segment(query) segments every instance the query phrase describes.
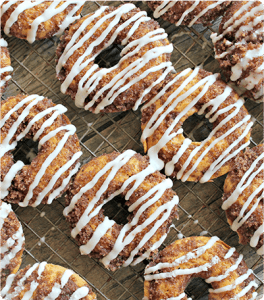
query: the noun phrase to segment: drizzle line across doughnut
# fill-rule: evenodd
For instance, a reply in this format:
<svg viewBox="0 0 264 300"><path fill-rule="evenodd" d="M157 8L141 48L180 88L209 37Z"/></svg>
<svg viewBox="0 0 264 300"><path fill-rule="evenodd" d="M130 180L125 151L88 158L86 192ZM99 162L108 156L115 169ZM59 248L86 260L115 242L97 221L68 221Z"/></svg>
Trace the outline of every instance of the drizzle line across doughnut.
<svg viewBox="0 0 264 300"><path fill-rule="evenodd" d="M11 207L11 205L4 202L0 201L0 220L1 242L1 266L0 270L1 280L1 289L4 285L9 274L15 274L18 270L21 264L22 260L22 256L24 249L25 244L25 240L22 227Z"/></svg>
<svg viewBox="0 0 264 300"><path fill-rule="evenodd" d="M209 289L209 299L219 300L223 299L228 300L254 300L258 296L254 289L258 286L254 280L253 271L249 269L243 259L243 255L237 253L235 248L232 248L215 236L210 238L201 236L202 237L191 237L176 241L162 250L154 260L146 267L145 272L144 300L168 299L185 300L192 300L183 292L192 278L197 277L202 278L213 287Z"/></svg>
<svg viewBox="0 0 264 300"><path fill-rule="evenodd" d="M132 150L127 150L121 154L115 152L101 156L92 160L81 168L69 190L68 205L64 210L64 214L71 225L71 234L80 245L81 254L88 254L92 257L99 258L105 267L115 271L119 267L137 263L156 254L158 249L165 239L172 223L173 218L178 216L177 212L178 196L171 190L172 181L159 173L150 165L147 157L143 157ZM129 212L128 223L122 226L117 224L103 214L103 205L119 195L125 197Z"/></svg>
<svg viewBox="0 0 264 300"><path fill-rule="evenodd" d="M257 247L258 251L256 252L260 255L264 254L263 240L264 222L263 210L264 190L264 145L262 144L250 149L246 149L245 153L237 157L235 167L228 175L225 181L224 186L223 202L222 207L226 212L227 218L232 230L237 231L239 237L240 243L244 244L249 243L251 247Z"/></svg>
<svg viewBox="0 0 264 300"><path fill-rule="evenodd" d="M95 113L123 111L131 108L136 109L153 95L166 75L173 70L170 57L173 48L167 39L167 35L157 22L148 17L145 11L141 11L132 4L125 4L116 8L112 7L102 6L97 11L82 18L69 28L63 36L57 50L58 61L56 68L58 78L61 82L61 92L71 95L77 107L82 107ZM94 62L96 57L105 49L112 44L118 44L124 47L121 52L121 59L118 64L110 68L101 68Z"/></svg>
<svg viewBox="0 0 264 300"><path fill-rule="evenodd" d="M62 34L67 27L76 20L80 18L80 13L85 2L80 0L76 1L45 1L41 0L35 1L30 0L26 1L14 1L3 1L1 8L1 29L8 35L13 35L19 38L24 39L31 43L37 40L45 39L53 36Z"/></svg>
<svg viewBox="0 0 264 300"><path fill-rule="evenodd" d="M29 205L36 206L41 203L50 204L53 200L61 195L67 188L72 176L77 172L79 165L79 159L82 154L80 148L75 126L71 125L69 120L64 114L67 110L62 104L54 105L51 100L38 95L20 95L6 99L1 104L1 120L0 124L1 132L1 141L0 146L1 154L1 199L12 203L16 203L24 207ZM30 165L26 165L20 160L14 163L12 152L16 147L18 142L25 138L38 141L38 155L33 160Z"/></svg>
<svg viewBox="0 0 264 300"><path fill-rule="evenodd" d="M264 96L263 90L264 80L264 42L263 38L264 34L264 6L263 1L232 1L232 5L227 10L219 26L219 34L212 32L211 37L214 45L215 57L219 62L222 69L226 77L237 85L240 89L244 96L258 102L263 102Z"/></svg>
<svg viewBox="0 0 264 300"><path fill-rule="evenodd" d="M58 265L48 264L45 262L41 262L20 270L17 274L10 275L7 279L6 284L1 291L1 295L4 299L9 300L17 299L22 300L28 299L35 300L39 299L48 300L62 300L66 299L73 300L95 300L96 296L86 282L75 273L72 270L66 269Z"/></svg>
<svg viewBox="0 0 264 300"><path fill-rule="evenodd" d="M219 78L219 74L213 74L197 67L194 70L188 69L169 77L157 95L142 107L142 135L141 140L143 143L145 152L150 156L150 161L159 171L165 167L165 174L174 177L183 181L195 181L206 182L218 177L226 173L232 169L234 158L241 151L250 143L249 139L252 125L249 114L244 106L244 100L238 96L238 94L222 81ZM195 113L204 114L213 125L213 129L207 138L200 142L194 142L190 139L183 136L183 132L182 125L185 120Z"/></svg>
<svg viewBox="0 0 264 300"><path fill-rule="evenodd" d="M178 26L182 25L186 25L190 27L195 24L202 24L205 26L213 25L211 23L216 19L223 14L227 7L230 5L231 1L147 1L148 5L154 12L153 15L155 19L160 17L172 23L174 23Z"/></svg>

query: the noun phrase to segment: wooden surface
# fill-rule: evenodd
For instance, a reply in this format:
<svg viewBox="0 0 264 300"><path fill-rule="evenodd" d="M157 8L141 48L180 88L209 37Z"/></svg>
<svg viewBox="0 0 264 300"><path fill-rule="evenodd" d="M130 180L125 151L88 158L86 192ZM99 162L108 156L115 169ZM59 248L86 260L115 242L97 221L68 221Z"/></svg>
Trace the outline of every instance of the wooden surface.
<svg viewBox="0 0 264 300"><path fill-rule="evenodd" d="M14 70L13 79L2 99L19 93L38 94L51 98L55 103L61 103L68 107L67 114L71 121L77 128L77 133L81 141L83 154L82 163L86 162L95 156L114 151L122 151L126 149L132 149L143 154L143 148L140 142L140 110L104 115L96 115L76 108L70 97L63 95L60 91L60 84L55 77L55 52L58 38L42 41L38 41L31 45L25 41L12 37L3 36L8 41ZM69 227L63 216L64 198L62 197L49 205L41 205L36 208L23 208L14 206L15 211L22 222L26 239L26 252L24 253L22 267L43 260L70 268L85 278L92 286L100 299L143 299L143 274L146 261L134 267L123 268L115 272L105 270L98 261L80 255L78 247L70 235ZM263 273L262 260L251 247L238 244L238 235L230 229L224 213L221 208L222 189L225 175L209 183L185 183L175 180L173 188L180 198L179 219L174 221L175 228L172 228L163 246L167 245L178 238L179 232L185 236L199 235L203 233L209 236L216 235L243 254L248 265L262 280ZM160 24L167 32L170 40L175 46L172 56L172 61L177 71L202 64L205 69L212 72L220 72L219 66L213 55L213 50L210 38L211 30L218 30L219 19L211 29L196 25L189 29L185 27L177 27L159 19ZM255 121L252 132L252 146L261 142L263 138L262 115L262 105L247 100L245 105ZM126 211L121 200L116 198L105 208L108 215L120 223L125 222ZM192 280L186 291L194 299L207 299L207 292L208 286L201 279ZM207 124L202 123L202 119L195 117L185 124L185 132L192 138L197 138L200 132L208 132ZM27 161L28 153L37 153L37 146L29 140L18 145L15 152L15 158ZM83 15L96 10L99 5L106 5L105 2L92 2L87 2L83 11ZM105 53L101 58L100 65L109 66L109 53ZM144 2L133 2L138 6L147 11L149 16L153 15ZM118 58L118 46L110 49L111 57ZM122 2L111 2L106 4L117 6ZM258 291L261 299L263 294L262 287Z"/></svg>

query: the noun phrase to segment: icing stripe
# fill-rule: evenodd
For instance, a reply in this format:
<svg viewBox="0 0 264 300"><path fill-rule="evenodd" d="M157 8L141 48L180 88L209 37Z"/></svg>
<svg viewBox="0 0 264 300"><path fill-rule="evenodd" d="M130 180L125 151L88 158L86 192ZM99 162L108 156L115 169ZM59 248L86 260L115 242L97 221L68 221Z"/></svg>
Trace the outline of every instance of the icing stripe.
<svg viewBox="0 0 264 300"><path fill-rule="evenodd" d="M129 223L123 226L116 240L112 250L106 256L102 258L101 262L107 267L119 254L126 246L133 241L136 235L144 230L149 225L156 221L152 227L145 235L130 254L129 258L125 261L124 266L143 260L135 258L139 251L152 237L156 232L169 218L173 209L178 204L178 197L176 196L169 202L164 204L158 208L142 224L138 224L140 217L148 208L159 200L167 189L172 188L172 181L169 179L164 179L162 182L156 185L129 207L129 211L132 212L140 206L133 218ZM118 156L112 161L106 164L95 176L91 181L81 188L79 192L72 198L69 206L65 208L64 215L68 215L74 208L77 202L88 190L92 189L101 177L108 172L108 174L100 188L97 192L95 197L91 200L70 234L75 238L90 221L93 217L97 215L104 205L116 196L122 193L126 190L126 194L125 198L127 201L147 176L155 172L155 168L151 164L146 168L140 172L132 176L125 181L120 189L116 191L112 194L99 205L96 204L101 198L118 172L135 154L133 150L128 150ZM100 240L115 223L115 222L105 217L103 222L99 224L86 244L81 246L80 250L82 254L88 254L92 252ZM166 234L147 251L148 252L143 254L143 259L149 256L151 252L157 249L165 238ZM132 183L128 191L126 189ZM148 202L143 202L149 198ZM135 228L131 231L134 226Z"/></svg>
<svg viewBox="0 0 264 300"><path fill-rule="evenodd" d="M169 278L175 278L178 276L195 274L199 273L203 271L208 271L212 267L220 262L221 262L221 258L217 256L213 256L210 261L204 264L197 267L191 268L191 265L197 266L197 262L192 263L188 261L190 261L197 258L202 255L216 243L220 239L216 237L211 237L206 245L197 248L178 258L171 262L167 262L159 263L153 266L148 266L145 270L145 277L144 275L146 281L159 280ZM213 294L217 294L234 290L238 286L248 279L253 272L250 268L246 273L241 275L232 281L230 280L226 283L232 283L216 289L209 289L209 293ZM215 277L210 277L205 280L208 283L217 282L221 281L229 276L231 272L235 271L238 267L242 261L244 255L240 255L236 261L224 273ZM239 298L247 294L252 287L257 287L257 284L252 280L248 285L235 295L232 299L237 300L242 298ZM235 252L235 248L230 248L225 255L223 259L225 260L231 258ZM185 297L185 293L176 296L168 299L181 299ZM187 263L187 268L182 269L179 265ZM255 299L258 294L254 292L251 299ZM162 272L162 268L167 270L173 268L173 270L165 272ZM219 272L220 268L216 267Z"/></svg>
<svg viewBox="0 0 264 300"><path fill-rule="evenodd" d="M177 173L177 178L186 181L191 175L206 156L209 151L224 139L238 129L244 127L239 137L220 154L217 159L213 162L200 180L200 182L206 182L227 162L234 157L237 153L245 148L250 143L247 142L240 146L234 151L232 151L249 133L254 122L249 122L250 116L248 115L225 133L212 140L225 124L237 116L245 102L241 99L225 108L219 109L220 105L231 95L232 89L227 86L223 93L202 106L197 114L203 114L208 107L212 107L206 115L210 122L214 122L225 113L226 117L211 131L209 136L191 151L189 149L192 141L186 137L180 147L171 159L165 165L163 160L158 157L159 151L168 143L178 135L184 133L181 127L176 133L173 130L184 115L198 103L201 98L205 95L210 87L217 80L218 74L210 75L200 80L183 94L179 95L184 89L195 77L199 71L198 67L191 72L191 69L187 69L177 75L166 85L162 89L150 102L143 106L143 111L167 93L168 88L184 76L190 73L183 81L181 85L170 95L166 99L165 103L156 110L148 121L142 133L141 141L144 142L148 137L152 136L169 114L185 99L189 96L201 86L204 85L200 92L173 120L157 143L148 149L148 153L151 162L159 171L165 167L165 174L169 176L173 174L175 164L180 160L184 153L189 152L188 156L181 168ZM198 155L198 159L192 164L192 160ZM212 141L209 146L205 147L211 139ZM230 114L226 114L228 111L233 111ZM188 167L191 163L191 168Z"/></svg>
<svg viewBox="0 0 264 300"><path fill-rule="evenodd" d="M70 10L65 18L60 25L58 23L59 31L57 34L58 35L62 33L72 22L80 18L80 15L74 16L74 15L81 7L86 1L66 1L58 7L57 6L59 3L55 0L54 3L51 3L40 16L33 20L28 31L26 40L27 39L29 43L33 43L35 40L37 35L37 31L40 25L45 22L51 19L51 18L67 9L68 5L75 4L75 6ZM21 14L27 10L38 6L44 2L39 0L34 2L28 1L24 1L18 5L10 15L6 22L4 29L4 32L8 35L13 24L17 22ZM18 1L9 1L1 7L2 12L1 13L1 17L7 10L10 7Z"/></svg>
<svg viewBox="0 0 264 300"><path fill-rule="evenodd" d="M151 31L141 38L137 39L126 45L141 23L151 19L146 16L146 12L138 12L123 23L119 24L122 16L135 8L134 4L125 4L113 11L103 16L102 15L108 7L102 7L84 21L76 31L67 45L58 62L56 68L57 75L60 72L63 66L76 50L83 46L84 43L92 37L98 28L108 20L112 19L98 38L92 42L85 51L78 59L65 79L61 86L62 93L66 93L69 86L76 76L93 62L98 53L93 54L94 48L103 43L106 37L111 33L111 37L104 45L104 49L99 50L102 51L115 41L119 34L133 22L134 22L125 38L120 43L127 46L121 52L121 59L117 65L111 68L100 68L95 63L85 72L78 84L78 89L75 98L75 103L77 107L83 107L87 110L96 104L95 113L98 113L106 107L112 104L119 95L141 80L145 78L151 73L161 70L167 74L173 69L170 62L164 62L157 66L152 67L145 71L140 75L134 75L138 72L152 59L157 58L164 54L172 52L173 48L171 44L164 46L152 48L146 52L143 56L138 58L124 69L112 78L110 82L98 90L91 101L85 105L85 101L88 95L96 89L101 79L115 70L130 57L137 55L143 47L150 43L168 38L166 32L161 28ZM137 109L144 97L156 84L160 83L162 79L158 78L155 82L142 93L136 101L133 110ZM76 41L80 36L85 28L91 24L97 17L101 17L93 27L77 42ZM103 98L99 104L95 103L100 97ZM108 91L106 96L102 97L103 93ZM113 32L113 29L117 24L118 26ZM131 47L136 48L130 52Z"/></svg>
<svg viewBox="0 0 264 300"><path fill-rule="evenodd" d="M43 262L39 264L39 263L34 264L16 284L15 288L13 293L8 293L11 287L16 275L15 274L9 275L6 282L6 286L2 289L1 294L2 297L6 297L5 300L11 300L18 295L25 290L25 281L31 276L34 271L37 271L37 279L30 282L30 287L26 289L26 291L23 295L22 300L28 300L32 299L34 293L39 287L39 283L46 279L43 274L45 270L47 263ZM55 281L56 278L52 278L53 283L51 291L43 300L52 300L56 299L60 296L63 291L65 297L65 292L68 293L64 288L70 279L70 277L75 273L71 270L66 269L62 275L60 280L60 284ZM89 292L89 288L87 286L83 286L75 290L73 294L69 298L69 300L78 300L87 296Z"/></svg>
<svg viewBox="0 0 264 300"><path fill-rule="evenodd" d="M49 132L40 139L46 128L50 127L59 115L62 114L68 110L61 104L50 107L37 113L28 123L26 127L16 138L11 144L9 144L20 125L30 113L32 108L45 98L37 95L32 95L26 97L12 108L4 117L0 122L1 129L11 116L25 105L26 106L16 120L9 129L8 133L0 146L2 155L16 147L18 141L24 138L38 121L51 114L42 124L32 139L35 141L39 140L38 148L40 149L43 145L58 133L64 130L64 134L61 141L59 141L53 152L46 158L45 162L37 173L32 183L29 187L28 192L23 201L18 204L21 206L27 206L33 195L33 191L40 181L50 164L59 154L61 152L67 141L69 136L75 134L76 128L72 125L61 126ZM72 156L72 158L59 168L45 187L41 193L38 193L35 201L31 206L36 206L40 204L44 198L52 189L62 174L70 169L74 165L81 155L81 150ZM8 194L8 189L16 175L25 165L19 161L14 164L6 175L3 182L1 182L1 199L5 198ZM79 164L76 165L69 173L68 177L62 180L62 184L50 194L47 201L49 204L65 189L71 178L78 170Z"/></svg>

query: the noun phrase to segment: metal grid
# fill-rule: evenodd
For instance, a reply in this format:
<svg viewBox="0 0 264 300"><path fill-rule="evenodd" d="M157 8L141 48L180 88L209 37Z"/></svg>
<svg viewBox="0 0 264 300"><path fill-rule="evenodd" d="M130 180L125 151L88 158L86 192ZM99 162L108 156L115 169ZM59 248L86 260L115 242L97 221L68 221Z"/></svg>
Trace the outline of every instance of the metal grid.
<svg viewBox="0 0 264 300"><path fill-rule="evenodd" d="M86 163L92 158L101 154L132 149L143 154L143 148L140 142L140 110L119 113L95 115L77 108L69 97L60 93L60 84L55 78L55 52L58 39L54 38L44 41L36 42L31 45L25 41L10 37L3 36L8 41L14 72L13 77L3 98L20 93L37 93L50 98L56 103L63 103L68 109L67 115L77 128L77 132L83 152L82 163ZM86 256L81 256L75 241L71 238L69 227L64 218L62 212L65 206L64 198L62 197L49 205L40 205L36 208L13 206L23 226L26 242L26 250L23 257L22 267L36 262L45 260L50 263L59 264L76 272L89 283L97 294L98 299L143 299L144 270L147 260L134 267L123 268L114 272L108 271L97 261ZM174 220L174 225L162 247L166 246L178 238L201 234L210 236L216 235L243 254L248 266L254 270L260 299L262 294L263 280L262 259L248 246L239 245L237 234L230 229L220 205L225 175L212 182L203 184L189 182L183 183L175 179L173 188L177 193L180 199L179 210L179 220ZM219 20L211 27L206 27L196 25L191 28L175 26L159 19L160 24L166 31L174 47L171 59L176 70L180 71L186 68L201 65L207 70L213 72L220 72L218 64L214 58L212 44L209 38L212 31L217 31ZM247 99L245 105L255 121L252 132L251 146L259 144L263 141L262 106ZM200 279L194 279L188 286L186 293L194 299L207 299L207 293L208 285ZM37 153L37 147L31 140L19 144L14 153L15 157L27 161L31 154ZM106 210L109 216L119 222L123 222L127 212L116 198ZM193 139L204 120L195 117L184 127L186 136ZM97 2L87 1L83 10L83 15L96 10L100 5L119 5L123 2ZM117 45L109 49L108 53L103 53L98 61L99 65L109 66L108 58L109 54L116 55L121 51ZM152 17L152 13L144 2L134 2L135 5L146 11Z"/></svg>

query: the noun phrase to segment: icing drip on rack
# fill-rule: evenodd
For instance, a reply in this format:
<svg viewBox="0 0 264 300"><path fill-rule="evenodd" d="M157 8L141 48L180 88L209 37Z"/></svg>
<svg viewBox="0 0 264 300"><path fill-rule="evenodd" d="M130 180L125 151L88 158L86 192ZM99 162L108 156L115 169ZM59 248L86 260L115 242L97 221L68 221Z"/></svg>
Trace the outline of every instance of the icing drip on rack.
<svg viewBox="0 0 264 300"><path fill-rule="evenodd" d="M92 100L85 105L86 98L92 91L96 89L101 79L109 74L119 67L121 63L139 52L141 48L154 41L166 39L167 35L164 29L160 28L150 32L144 36L128 44L128 40L132 37L134 33L138 28L140 24L149 20L145 12L140 11L122 24L118 26L111 36L109 40L101 51L105 49L113 43L121 32L134 22L127 35L120 44L126 46L121 52L121 59L117 65L110 68L99 68L98 64L93 64L86 72L79 82L77 92L75 98L75 103L77 107L83 107L87 110L92 107L105 91L109 90L102 100L96 107L94 112L98 113L107 106L113 103L117 96L138 82L146 77L151 73L164 69L164 73L151 86L147 88L137 100L133 109L136 110L142 102L144 97L152 88L163 80L167 74L173 70L171 62L164 62L145 71L141 75L135 76L135 74L147 64L150 60L158 57L164 54L172 52L173 48L172 44L164 46L152 48L120 72L107 84L96 92ZM120 21L123 14L128 13L136 7L132 4L125 4L102 17L101 15L105 12L108 7L104 6L100 7L97 11L85 20L74 34L67 45L58 62L56 68L57 75L60 72L63 66L76 50L82 47L85 42L92 37L97 30L104 22L109 21L108 25L99 37L91 43L85 51L74 64L61 86L62 93L66 93L69 86L76 76L95 60L96 56L100 53L93 54L94 48L101 44ZM85 28L91 24L95 18L100 18L94 26L83 37L79 39ZM132 46L136 48L131 51ZM124 84L130 78L129 82Z"/></svg>
<svg viewBox="0 0 264 300"><path fill-rule="evenodd" d="M162 1L162 3L155 9L154 14L153 13L154 18L158 18L168 12L170 8L172 8L178 0L174 1ZM189 27L193 26L198 19L204 15L210 10L223 3L223 1L216 1L216 2L210 5L209 5L205 8L198 14L193 18L187 26ZM194 3L187 9L185 11L179 20L176 24L178 26L182 25L182 23L185 17L190 13L198 6L201 1L194 1Z"/></svg>
<svg viewBox="0 0 264 300"><path fill-rule="evenodd" d="M178 197L174 196L172 200L162 205L147 219L140 225L138 223L140 217L150 206L157 202L167 189L172 187L173 182L169 179L164 179L162 182L152 188L129 207L129 212L133 212L139 205L140 207L131 221L123 226L116 240L113 248L110 253L101 260L104 265L108 266L111 261L116 258L126 245L132 242L136 235L146 228L152 222L156 221L153 227L147 232L138 245L131 253L129 257L124 264L125 267L132 263L137 263L149 256L151 252L157 249L165 239L166 234L147 251L144 256L134 260L140 250L151 238L163 223L167 221L173 209L178 204ZM132 186L126 193L125 199L129 200L131 196L147 176L155 172L155 170L151 164L145 169L138 173L132 176L124 182L121 188L115 192L108 198L104 200L102 204L96 206L97 203L107 189L119 170L137 153L131 150L127 150L112 161L105 165L103 169L99 171L91 181L81 188L79 192L72 198L69 206L65 208L64 215L66 216L74 209L77 202L86 192L93 188L100 178L110 171L104 182L94 198L90 201L88 206L72 230L71 235L75 238L90 221L93 217L97 215L103 206L112 199L124 192L127 187L133 182ZM92 252L101 238L115 223L106 216L104 220L96 229L91 238L86 244L81 246L80 250L82 254L88 254ZM153 194L153 197L143 204L142 203ZM127 235L133 226L137 226ZM162 213L164 215L158 219Z"/></svg>
<svg viewBox="0 0 264 300"><path fill-rule="evenodd" d="M185 114L196 105L201 98L205 95L209 88L217 79L217 74L210 75L202 79L183 94L179 96L183 89L199 72L198 66L167 99L165 103L158 109L157 109L148 122L142 133L141 141L143 142L149 137L153 135L155 131L166 118L169 113L174 110L179 103L192 94L195 90L204 85L199 95L194 98L192 102L177 115L157 144L148 149L148 153L151 163L155 165L159 171L165 167L165 174L169 176L174 172L174 166L192 143L191 139L186 138L178 151L169 162L165 164L158 156L159 151L169 142L178 135L183 133L182 127L176 132L172 132L174 128ZM181 179L182 181L186 181L213 146L220 142L238 128L245 125L251 117L248 115L241 121L213 141L208 147L204 147L209 140L220 130L222 126L237 115L244 103L241 98L235 103L215 112L219 107L227 98L233 90L227 86L222 94L211 100L201 108L198 114L203 114L210 105L211 109L206 115L210 122L215 122L220 115L232 110L234 110L212 130L209 136L192 151L179 172L177 174L177 179ZM237 140L236 140L224 151L219 156L211 165L200 180L200 182L206 182L228 161L243 149L248 146L250 142L245 143L238 149L232 153L229 152L242 141L248 134L253 124L251 121ZM192 69L186 69L179 74L172 80L165 85L161 91L149 102L143 106L142 110L146 109L163 96L164 96L169 87L171 86L181 78L189 73ZM195 155L204 148L203 151L190 169L186 171Z"/></svg>
<svg viewBox="0 0 264 300"><path fill-rule="evenodd" d="M11 260L15 258L17 254L22 248L24 241L25 241L21 224L20 225L17 231L10 237L9 237L4 243L2 238L1 249L2 258L1 261L1 269L4 269L11 261ZM2 202L0 206L0 232L4 226L5 220L12 211L11 205L4 202Z"/></svg>
<svg viewBox="0 0 264 300"><path fill-rule="evenodd" d="M65 1L58 7L58 1L55 1L46 8L44 12L33 21L30 26L30 30L28 31L27 40L28 42L33 43L35 40L37 35L37 31L40 25L45 22L49 20L56 15L62 13L69 5L73 4L75 5L68 14L59 26L59 32L56 34L58 35L62 34L67 27L76 20L80 18L80 15L74 16L75 14L81 7L86 1ZM6 23L4 28L4 32L8 35L13 24L17 22L21 14L27 10L35 7L40 5L46 1L39 0L34 2L30 1L24 1L18 5L10 15ZM2 5L1 10L1 17L11 6L17 2L17 0L12 0Z"/></svg>
<svg viewBox="0 0 264 300"><path fill-rule="evenodd" d="M244 174L237 186L228 199L222 204L222 209L226 210L232 206L248 187L250 187L255 179L260 173L264 171L264 165L263 161L264 157L264 152L258 157L254 161L248 169ZM237 231L250 217L254 212L258 206L260 202L264 200L264 182L254 190L247 200L243 205L242 209L240 211L239 215L233 222L231 226L231 230ZM251 238L250 243L250 247L256 247L259 241L261 235L263 234L264 226L262 223L259 228L256 230ZM256 251L259 255L263 254L263 246ZM261 160L262 162L258 168L254 171L257 165ZM249 209L250 205L252 207ZM256 195L260 194L260 196Z"/></svg>
<svg viewBox="0 0 264 300"><path fill-rule="evenodd" d="M25 290L24 297L23 295L23 300L27 300L32 299L32 294L38 289L40 282L47 280L43 274L45 270L47 263L43 262L34 264L16 284L15 287L14 292L8 293L11 287L16 276L15 274L9 275L7 279L5 287L1 290L1 296L7 300L11 300ZM74 272L70 270L65 270L60 279L60 283L54 282L52 284L52 289L50 293L46 296L45 296L44 300L50 300L57 299L60 295L65 293L64 287L67 284ZM89 288L86 286L84 286L79 288L70 296L69 300L78 300L82 298L87 296L89 292ZM35 272L37 272L37 276L36 280L30 280L30 285L28 289L24 284L28 279Z"/></svg>
<svg viewBox="0 0 264 300"><path fill-rule="evenodd" d="M190 275L199 273L203 271L207 271L222 260L219 256L216 255L212 257L210 261L204 264L197 267L191 268L187 268L181 269L180 265L200 257L218 241L220 241L218 237L214 236L203 246L199 247L176 259L172 262L165 262L159 263L154 266L150 267L148 266L145 270L145 280L149 281L175 277L183 275ZM220 288L216 289L209 289L209 293L220 293L227 292L233 290L240 284L246 280L253 272L252 270L248 270L247 272L239 277L234 281L230 284ZM204 281L208 282L206 283L218 282L228 277L232 271L236 270L243 259L243 255L240 255L234 264L230 267L222 274L216 277L210 277ZM253 287L258 287L258 286L253 279L248 285L244 288L232 299L237 300L248 292ZM224 257L225 260L231 258L235 251L235 248L230 248L227 252ZM168 299L180 299L184 298L187 294L183 293L175 297ZM257 293L254 292L251 299L256 299ZM172 268L174 269L170 271L162 272L163 269L170 269Z"/></svg>
<svg viewBox="0 0 264 300"><path fill-rule="evenodd" d="M220 54L216 55L216 58L221 59L225 58L228 54L232 56L237 47L246 47L247 49L245 53L234 66L231 67L231 75L230 79L233 81L239 80L243 72L248 71L249 62L256 64L256 60L262 58L263 63L259 66L255 68L251 68L247 77L242 79L238 85L247 90L251 90L263 80L264 63L263 59L264 53L264 47L263 42L258 44L254 43L250 46L254 49L249 48L249 44L252 40L257 41L258 36L263 36L264 32L264 5L260 1L256 1L257 5L255 7L253 1L248 1L247 3L242 5L230 19L224 24L223 29L224 30L222 34L212 33L211 38L215 46L215 53L217 53L216 44L218 43L225 44L227 50ZM234 32L235 42L230 42L226 37L226 35ZM255 99L259 98L263 92L261 91L252 94ZM245 21L248 24L243 25Z"/></svg>
<svg viewBox="0 0 264 300"><path fill-rule="evenodd" d="M10 145L10 143L19 126L29 114L31 109L45 98L43 96L31 95L25 98L13 107L0 121L0 129L4 126L6 121L16 112L25 105L23 111L9 129L8 133L2 141L0 145L0 157L2 157L9 151L14 150L18 142L24 138L34 125L38 121L52 112L52 114L41 126L34 136L32 141L37 141L43 133L46 128L52 125L55 119L68 110L61 104L48 108L40 112L29 122L27 126L16 138ZM59 131L65 131L64 135L57 145L53 152L47 157L28 189L28 191L24 198L23 202L19 202L18 204L23 207L27 206L33 195L33 191L38 185L42 177L45 173L50 164L57 156L61 151L67 142L69 136L74 135L76 130L75 126L69 125L59 127L51 131L42 137L39 141L39 149L49 140L55 136ZM32 206L38 206L47 194L48 194L62 174L72 167L82 154L82 152L80 151L73 155L73 157L58 170L55 173L50 181L41 193L40 192ZM24 165L22 161L17 161L11 168L4 178L3 182L1 182L1 199L3 199L9 194L8 189L16 175L23 167ZM74 169L70 171L68 177L63 180L62 184L49 195L48 204L52 202L68 184L72 176L77 172L80 165L78 162Z"/></svg>

